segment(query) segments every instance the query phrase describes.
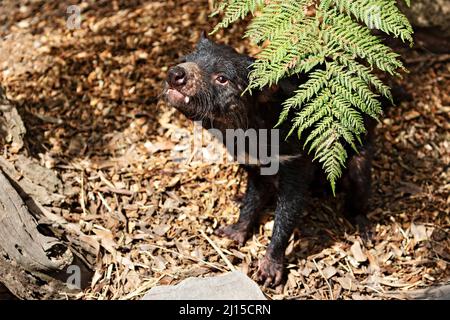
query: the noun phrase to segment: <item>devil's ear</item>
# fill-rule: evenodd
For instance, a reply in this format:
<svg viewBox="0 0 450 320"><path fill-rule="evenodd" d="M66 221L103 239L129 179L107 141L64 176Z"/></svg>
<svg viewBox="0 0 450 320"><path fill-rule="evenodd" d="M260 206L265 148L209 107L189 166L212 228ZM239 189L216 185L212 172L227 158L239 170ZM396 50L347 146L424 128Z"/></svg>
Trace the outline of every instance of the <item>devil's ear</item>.
<svg viewBox="0 0 450 320"><path fill-rule="evenodd" d="M198 43L199 44L207 44L213 42L209 37L207 32L203 30L204 31L201 31L200 37Z"/></svg>
<svg viewBox="0 0 450 320"><path fill-rule="evenodd" d="M208 47L212 41L208 38L207 33L208 32L202 31L200 35L200 37L197 43L197 49L204 48L204 47Z"/></svg>
<svg viewBox="0 0 450 320"><path fill-rule="evenodd" d="M207 35L206 31L202 30L200 36L200 40L199 40L200 42L205 40L209 40Z"/></svg>

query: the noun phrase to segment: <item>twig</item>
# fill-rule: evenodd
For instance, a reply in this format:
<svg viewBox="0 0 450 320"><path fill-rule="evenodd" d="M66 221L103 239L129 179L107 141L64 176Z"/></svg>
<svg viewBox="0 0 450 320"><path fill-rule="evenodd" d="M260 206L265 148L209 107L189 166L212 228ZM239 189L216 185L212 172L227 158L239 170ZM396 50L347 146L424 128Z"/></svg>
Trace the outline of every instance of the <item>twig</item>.
<svg viewBox="0 0 450 320"><path fill-rule="evenodd" d="M169 249L156 245L151 244L153 245L151 246L171 253L176 254L187 259L188 259L192 260L196 262L200 262L205 264L210 267L211 267L220 271L227 271L221 267L215 265L211 263L201 259L183 254L174 250Z"/></svg>
<svg viewBox="0 0 450 320"><path fill-rule="evenodd" d="M107 187L103 187L98 189L102 192L109 193L113 193L128 196L132 196L136 193L131 191L123 189L119 189Z"/></svg>
<svg viewBox="0 0 450 320"><path fill-rule="evenodd" d="M355 278L355 276L351 267L347 258L346 257L345 261L350 273L351 273L352 277Z"/></svg>
<svg viewBox="0 0 450 320"><path fill-rule="evenodd" d="M374 291L380 295L382 295L385 293L382 291L378 290L373 287L372 287L365 285L364 288L370 289Z"/></svg>
<svg viewBox="0 0 450 320"><path fill-rule="evenodd" d="M85 199L84 184L84 172L85 171L81 172L81 182L80 180L81 187L80 196L81 206L83 213L83 217L86 217L87 215L85 203Z"/></svg>
<svg viewBox="0 0 450 320"><path fill-rule="evenodd" d="M314 258L313 261L314 264L325 281L328 287L330 292L330 296L332 300L334 300L333 291L332 293L332 288L329 282L326 278L317 264Z"/></svg>
<svg viewBox="0 0 450 320"><path fill-rule="evenodd" d="M106 179L106 178L101 170L100 169L99 174L98 172L100 178L102 182L106 184L110 189L117 190L117 189L113 183Z"/></svg>
<svg viewBox="0 0 450 320"><path fill-rule="evenodd" d="M109 212L113 212L113 211L110 206L109 206L107 202L103 196L99 191L98 194L98 195L100 199L103 204L107 209Z"/></svg>
<svg viewBox="0 0 450 320"><path fill-rule="evenodd" d="M211 245L221 257L225 262L229 269L232 271L237 270L225 255L221 249L209 238L203 230L199 230L202 235Z"/></svg>
<svg viewBox="0 0 450 320"><path fill-rule="evenodd" d="M134 291L130 293L123 297L120 297L119 300L129 300L137 296L139 296L146 292L157 284L162 278L166 276L165 273L155 280L146 282L145 283Z"/></svg>
<svg viewBox="0 0 450 320"><path fill-rule="evenodd" d="M39 114L37 113L32 113L33 115L42 121L48 123L50 123L58 125L61 125L65 122L61 119L57 118L51 116Z"/></svg>

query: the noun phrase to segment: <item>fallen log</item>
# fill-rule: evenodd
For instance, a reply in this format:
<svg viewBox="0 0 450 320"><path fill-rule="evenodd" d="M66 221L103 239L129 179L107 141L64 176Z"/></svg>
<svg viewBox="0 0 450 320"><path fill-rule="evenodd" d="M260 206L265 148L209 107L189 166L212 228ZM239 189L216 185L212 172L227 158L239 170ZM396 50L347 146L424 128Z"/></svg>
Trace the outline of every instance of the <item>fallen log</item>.
<svg viewBox="0 0 450 320"><path fill-rule="evenodd" d="M57 192L62 188L62 184L56 176L48 169L42 167L33 159L19 154L12 163L0 156L0 287L6 287L9 294L21 299L64 299L79 293L82 287L86 285L89 270L72 249L69 242L57 239L63 235L57 234L39 222L52 216L42 205L51 205L64 197ZM26 132L25 127L14 105L9 102L0 87L0 143L7 143L10 151L16 155L23 146L23 137Z"/></svg>
<svg viewBox="0 0 450 320"><path fill-rule="evenodd" d="M62 272L72 264L73 256L68 247L55 238L43 235L38 230L38 223L32 215L18 193L2 170L0 170L0 280L16 297L27 299L60 299L65 297L61 294L74 294L78 290L69 283L64 282L61 278Z"/></svg>

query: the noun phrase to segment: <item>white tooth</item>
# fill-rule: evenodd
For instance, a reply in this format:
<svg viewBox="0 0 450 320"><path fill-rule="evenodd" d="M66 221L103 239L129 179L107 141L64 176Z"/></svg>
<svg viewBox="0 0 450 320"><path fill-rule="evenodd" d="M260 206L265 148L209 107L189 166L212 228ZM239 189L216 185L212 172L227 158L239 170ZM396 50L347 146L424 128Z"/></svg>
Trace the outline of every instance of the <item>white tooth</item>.
<svg viewBox="0 0 450 320"><path fill-rule="evenodd" d="M185 103L188 104L190 100L190 99L187 95L185 98Z"/></svg>

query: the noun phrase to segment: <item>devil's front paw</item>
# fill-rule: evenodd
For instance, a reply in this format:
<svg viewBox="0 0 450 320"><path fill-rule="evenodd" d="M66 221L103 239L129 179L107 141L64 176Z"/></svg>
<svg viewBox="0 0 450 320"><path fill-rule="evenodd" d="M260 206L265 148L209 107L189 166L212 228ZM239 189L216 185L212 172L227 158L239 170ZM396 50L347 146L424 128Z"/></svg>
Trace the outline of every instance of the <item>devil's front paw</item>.
<svg viewBox="0 0 450 320"><path fill-rule="evenodd" d="M372 239L374 235L372 229L372 224L371 222L365 215L361 214L357 214L350 218L349 219L349 220L357 230L359 230L360 235L363 240L368 241Z"/></svg>
<svg viewBox="0 0 450 320"><path fill-rule="evenodd" d="M235 223L237 224L234 224L218 228L215 232L215 234L222 237L226 237L235 241L241 246L244 245L249 235L249 231L248 224L239 223Z"/></svg>
<svg viewBox="0 0 450 320"><path fill-rule="evenodd" d="M283 262L282 258L278 261L271 258L266 255L264 258L259 261L259 265L257 273L258 280L263 283L266 288L270 286L274 287L280 284L283 278L283 273L284 269Z"/></svg>

